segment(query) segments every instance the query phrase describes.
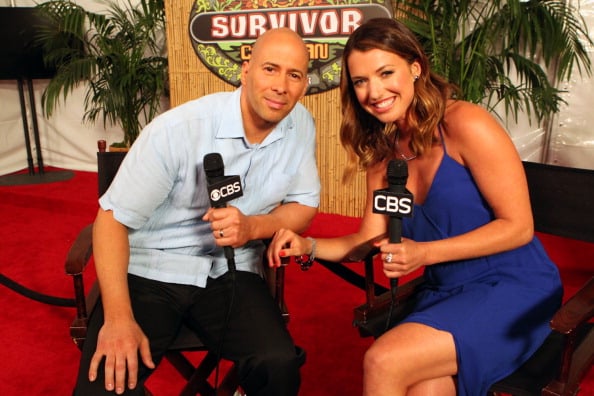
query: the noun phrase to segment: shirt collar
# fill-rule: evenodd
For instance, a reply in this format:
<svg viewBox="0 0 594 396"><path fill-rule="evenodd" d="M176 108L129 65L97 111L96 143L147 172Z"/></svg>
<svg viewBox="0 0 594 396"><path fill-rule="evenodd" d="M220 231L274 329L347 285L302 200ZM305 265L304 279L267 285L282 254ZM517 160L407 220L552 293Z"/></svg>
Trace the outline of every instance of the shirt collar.
<svg viewBox="0 0 594 396"><path fill-rule="evenodd" d="M216 139L235 139L239 138L243 139L246 145L249 145L242 126L243 121L241 116L240 97L242 88L241 87L233 92L227 104L227 110L224 111L224 115L219 128L216 134ZM265 146L283 138L288 132L294 129L294 122L293 111L291 111L271 132L259 146Z"/></svg>

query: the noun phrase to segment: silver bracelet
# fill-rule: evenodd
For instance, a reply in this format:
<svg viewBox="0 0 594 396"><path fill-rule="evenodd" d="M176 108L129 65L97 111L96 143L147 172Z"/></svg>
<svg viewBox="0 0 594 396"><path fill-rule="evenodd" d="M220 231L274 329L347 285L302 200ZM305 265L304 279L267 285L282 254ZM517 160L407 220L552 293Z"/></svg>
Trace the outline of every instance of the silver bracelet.
<svg viewBox="0 0 594 396"><path fill-rule="evenodd" d="M307 237L306 239L310 240L312 244L312 249L310 254L308 255L296 256L295 259L296 263L300 265L302 271L306 271L310 269L313 264L315 257L316 244L316 240L315 239L311 237Z"/></svg>

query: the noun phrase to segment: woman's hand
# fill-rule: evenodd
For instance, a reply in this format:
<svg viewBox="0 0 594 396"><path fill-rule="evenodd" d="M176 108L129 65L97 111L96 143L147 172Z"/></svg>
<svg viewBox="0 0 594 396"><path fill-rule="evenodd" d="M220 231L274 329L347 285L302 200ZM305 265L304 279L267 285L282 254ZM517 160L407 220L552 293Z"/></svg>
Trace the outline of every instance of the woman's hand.
<svg viewBox="0 0 594 396"><path fill-rule="evenodd" d="M401 243L389 243L387 239L383 239L376 244L380 248L383 265L383 273L389 278L399 278L413 272L426 264L425 258L427 253L427 248L426 244L414 241L403 237Z"/></svg>
<svg viewBox="0 0 594 396"><path fill-rule="evenodd" d="M277 267L282 266L281 259L285 257L307 255L311 253L312 249L312 242L309 240L300 236L291 230L285 229L279 229L274 235L267 251L268 262L270 267Z"/></svg>

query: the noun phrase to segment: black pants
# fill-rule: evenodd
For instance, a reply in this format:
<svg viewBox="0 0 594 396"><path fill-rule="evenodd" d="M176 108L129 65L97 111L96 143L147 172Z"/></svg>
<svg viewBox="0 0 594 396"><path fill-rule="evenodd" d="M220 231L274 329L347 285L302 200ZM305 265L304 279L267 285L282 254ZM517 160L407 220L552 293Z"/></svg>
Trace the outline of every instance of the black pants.
<svg viewBox="0 0 594 396"><path fill-rule="evenodd" d="M159 282L132 275L127 276L134 315L136 320L149 339L153 360L158 364L176 336L182 324L195 331L203 343L212 351L218 351L221 344L221 335L225 334L220 356L236 363L241 385L249 396L290 396L297 395L300 383L299 367L303 363L289 334L278 306L272 298L265 281L255 274L237 271L234 282L232 275L226 274L216 279L209 279L205 288ZM103 364L95 381L91 383L87 378L91 358L95 351L98 333L103 323L103 309L100 303L91 315L87 336L84 344L76 387L74 395L85 396L116 394L105 390ZM139 382L135 390L126 390L125 395L144 395L143 386L151 371L139 361ZM226 322L229 304L232 299L232 308L230 319Z"/></svg>

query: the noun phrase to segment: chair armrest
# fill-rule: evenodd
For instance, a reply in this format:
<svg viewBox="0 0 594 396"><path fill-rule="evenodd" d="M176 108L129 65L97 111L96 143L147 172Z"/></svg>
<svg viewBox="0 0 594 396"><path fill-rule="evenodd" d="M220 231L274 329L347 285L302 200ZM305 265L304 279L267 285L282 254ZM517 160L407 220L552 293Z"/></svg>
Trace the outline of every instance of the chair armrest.
<svg viewBox="0 0 594 396"><path fill-rule="evenodd" d="M390 290L375 297L372 303L366 303L359 306L354 309L354 319L356 324L361 323L363 324L371 320L375 317L384 315L388 310L392 302L392 296ZM419 288L424 282L424 278L420 276L398 286L396 293L395 300L400 304L407 301L417 292Z"/></svg>
<svg viewBox="0 0 594 396"><path fill-rule="evenodd" d="M577 327L577 326L590 320L594 313L594 276L573 296L557 311L550 323L552 329L562 334L571 334Z"/></svg>
<svg viewBox="0 0 594 396"><path fill-rule="evenodd" d="M594 325L589 322L594 312L594 276L557 311L550 323L555 334L563 336L562 354L561 358L562 364L558 377L548 384L543 393L554 395L577 393L581 379L583 378L591 367L594 360Z"/></svg>
<svg viewBox="0 0 594 396"><path fill-rule="evenodd" d="M265 254L262 263L263 268L262 268L264 277L270 292L275 301L278 305L281 311L281 313L286 323L288 323L290 317L285 298L284 288L285 284L285 267L289 265L290 259L289 257L285 257L281 258L281 266L277 268L273 268L268 265L268 261ZM265 239L263 241L267 250L272 239Z"/></svg>
<svg viewBox="0 0 594 396"><path fill-rule="evenodd" d="M70 334L74 343L81 349L85 339L87 331L89 314L90 314L98 302L100 293L98 283L94 282L89 292L85 298L83 289L79 292L83 294L82 298L76 290L76 283L75 286L75 298L77 311L77 315L70 325ZM78 277L82 277L79 273Z"/></svg>
<svg viewBox="0 0 594 396"><path fill-rule="evenodd" d="M384 233L360 244L351 249L340 262L332 262L316 258L316 261L346 281L360 288L365 291L365 303L354 308L354 316L353 325L359 329L360 335L364 337L371 336L376 337L385 330L385 325L389 315L392 321L400 320L410 312L413 301L412 297L424 282L423 276L419 276L397 287L395 299L396 304L392 304L392 296L390 291L375 282L374 269L374 257L381 251L374 243L388 236ZM364 276L348 268L347 263L360 263L364 263Z"/></svg>
<svg viewBox="0 0 594 396"><path fill-rule="evenodd" d="M81 274L83 271L92 254L92 230L93 224L89 224L81 230L71 247L68 253L65 264L65 271L67 275L74 275Z"/></svg>
<svg viewBox="0 0 594 396"><path fill-rule="evenodd" d="M379 253L379 248L375 246L375 242L387 237L387 234L382 234L366 241L356 246L350 251L346 254L342 262L359 262L364 261L374 256Z"/></svg>
<svg viewBox="0 0 594 396"><path fill-rule="evenodd" d="M70 333L73 340L76 345L81 349L86 335L88 315L95 306L99 293L96 281L87 297L85 294L85 289L83 279L83 272L93 252L92 245L92 231L93 225L89 224L81 230L71 247L67 255L65 265L65 270L66 274L72 277L73 281L75 305L77 313L70 327Z"/></svg>

